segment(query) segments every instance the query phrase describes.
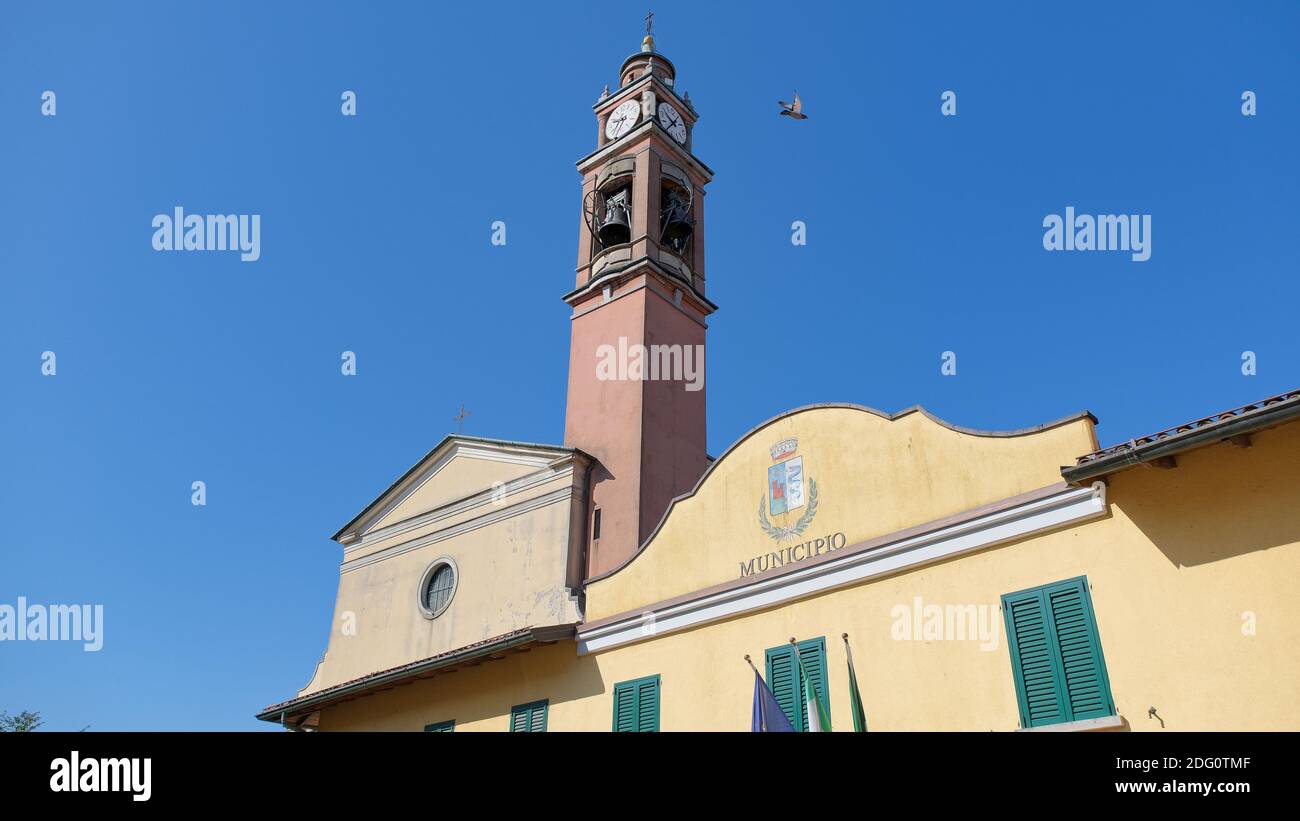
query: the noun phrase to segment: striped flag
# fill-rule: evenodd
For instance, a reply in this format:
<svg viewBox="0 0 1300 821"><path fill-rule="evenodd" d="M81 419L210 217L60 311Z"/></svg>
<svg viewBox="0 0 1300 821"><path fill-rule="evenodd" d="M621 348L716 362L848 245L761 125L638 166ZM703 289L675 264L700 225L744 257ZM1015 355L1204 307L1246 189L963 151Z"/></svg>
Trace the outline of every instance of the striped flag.
<svg viewBox="0 0 1300 821"><path fill-rule="evenodd" d="M867 721L856 677L851 650L848 643L848 637L845 633L843 637L845 643L848 666L851 710L853 718L854 732L867 732Z"/></svg>
<svg viewBox="0 0 1300 821"><path fill-rule="evenodd" d="M797 645L792 642L795 652L799 669L802 690L805 696L808 721L807 732L830 732L832 728L829 714L822 697L805 670L803 661Z"/></svg>

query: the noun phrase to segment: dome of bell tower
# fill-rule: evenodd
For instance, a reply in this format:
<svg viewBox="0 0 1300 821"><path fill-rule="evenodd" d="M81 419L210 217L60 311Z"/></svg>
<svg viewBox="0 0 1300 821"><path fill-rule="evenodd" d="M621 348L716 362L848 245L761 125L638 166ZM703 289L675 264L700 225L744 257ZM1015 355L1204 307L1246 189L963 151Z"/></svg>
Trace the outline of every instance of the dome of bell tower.
<svg viewBox="0 0 1300 821"><path fill-rule="evenodd" d="M656 50L656 45L652 30L654 13L648 12L646 18L646 33L642 41L639 52L627 57L620 70L620 88L652 72L671 88L675 80L675 69L672 63Z"/></svg>

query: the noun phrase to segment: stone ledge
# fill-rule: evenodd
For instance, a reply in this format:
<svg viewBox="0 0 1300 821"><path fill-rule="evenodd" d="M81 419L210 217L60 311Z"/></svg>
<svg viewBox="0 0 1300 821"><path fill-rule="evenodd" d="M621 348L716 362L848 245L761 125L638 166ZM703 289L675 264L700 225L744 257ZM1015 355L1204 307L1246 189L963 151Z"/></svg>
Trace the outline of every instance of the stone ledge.
<svg viewBox="0 0 1300 821"><path fill-rule="evenodd" d="M1082 732L1095 731L1116 728L1124 725L1124 720L1120 715L1116 715L1030 728L1020 728L1015 732Z"/></svg>

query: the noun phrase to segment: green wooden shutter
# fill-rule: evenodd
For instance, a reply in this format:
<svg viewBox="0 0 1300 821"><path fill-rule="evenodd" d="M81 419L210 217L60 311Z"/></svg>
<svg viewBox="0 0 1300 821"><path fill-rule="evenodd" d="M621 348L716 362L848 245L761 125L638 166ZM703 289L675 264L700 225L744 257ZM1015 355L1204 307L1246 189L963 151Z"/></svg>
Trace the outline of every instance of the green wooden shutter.
<svg viewBox="0 0 1300 821"><path fill-rule="evenodd" d="M660 728L660 695L661 687L659 675L654 675L651 680L644 680L638 686L638 732L658 732Z"/></svg>
<svg viewBox="0 0 1300 821"><path fill-rule="evenodd" d="M621 683L615 685L614 699L613 731L618 732L658 732L660 728L660 677L656 675Z"/></svg>
<svg viewBox="0 0 1300 821"><path fill-rule="evenodd" d="M616 684L614 693L613 732L635 732L637 724L637 710L635 685L631 682Z"/></svg>
<svg viewBox="0 0 1300 821"><path fill-rule="evenodd" d="M547 726L548 700L542 700L516 706L511 709L511 717L510 732L546 732Z"/></svg>
<svg viewBox="0 0 1300 821"><path fill-rule="evenodd" d="M454 732L455 720L450 720L427 725L423 728L425 732Z"/></svg>
<svg viewBox="0 0 1300 821"><path fill-rule="evenodd" d="M1052 586L1045 591L1060 652L1065 681L1066 704L1072 721L1114 715L1114 710L1102 650L1085 578L1080 578Z"/></svg>
<svg viewBox="0 0 1300 821"><path fill-rule="evenodd" d="M798 673L795 668L795 659L792 647L787 644L766 650L766 663L767 683L779 705L796 732L800 732L804 730L803 713L807 711L801 705Z"/></svg>
<svg viewBox="0 0 1300 821"><path fill-rule="evenodd" d="M528 721L529 713L526 708L512 707L511 718L510 732L528 732Z"/></svg>
<svg viewBox="0 0 1300 821"><path fill-rule="evenodd" d="M1048 625L1040 589L1002 596L1002 604L1006 625L1022 727L1032 727L1064 721L1064 706L1062 702L1059 672L1051 651Z"/></svg>
<svg viewBox="0 0 1300 821"><path fill-rule="evenodd" d="M828 690L825 641L823 637L799 642L799 650L802 657L807 679L821 699L826 708L829 717L830 711L830 702ZM807 701L805 693L802 700L803 709L805 714L805 727L807 723L806 717Z"/></svg>
<svg viewBox="0 0 1300 821"><path fill-rule="evenodd" d="M1002 596L1002 604L1022 726L1028 728L1112 715L1115 711L1085 576L1072 579Z"/></svg>
<svg viewBox="0 0 1300 821"><path fill-rule="evenodd" d="M808 726L806 694L801 687L794 650L790 643L766 650L767 681L778 703L797 732L805 732ZM799 652L803 659L807 677L830 711L827 683L825 638L808 639L798 643Z"/></svg>

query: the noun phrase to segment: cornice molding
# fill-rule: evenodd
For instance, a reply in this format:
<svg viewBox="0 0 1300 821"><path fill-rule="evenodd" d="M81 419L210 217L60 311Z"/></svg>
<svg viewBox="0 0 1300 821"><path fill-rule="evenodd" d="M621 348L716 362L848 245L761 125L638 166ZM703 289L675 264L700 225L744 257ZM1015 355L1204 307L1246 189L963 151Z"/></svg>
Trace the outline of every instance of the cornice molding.
<svg viewBox="0 0 1300 821"><path fill-rule="evenodd" d="M674 86L670 86L659 77L653 74L643 76L611 93L608 97L599 100L591 107L598 115L603 115L625 100L639 95L645 85L653 85L664 91L684 109L681 113L688 117L692 126L699 120L700 114L681 95L677 94Z"/></svg>
<svg viewBox="0 0 1300 821"><path fill-rule="evenodd" d="M503 508L493 513L484 515L384 549L352 560L345 560L340 568L342 574L452 538L564 501L572 500L573 492L572 486L565 486L552 492L525 500Z"/></svg>
<svg viewBox="0 0 1300 821"><path fill-rule="evenodd" d="M561 297L569 305L576 308L585 298L596 294L606 285L613 284L623 279L630 279L638 275L653 273L672 285L683 290L683 296L693 298L700 307L701 311L707 315L716 311L719 307L698 291L679 274L666 268L648 256L642 256L627 262L614 270L605 269L595 278Z"/></svg>
<svg viewBox="0 0 1300 821"><path fill-rule="evenodd" d="M1061 489L1060 485L1045 489L1046 495L989 512L974 512L966 519L921 532L903 531L854 545L750 579L743 579L582 625L578 633L578 654L594 653L766 609L984 549L1013 540L1101 517L1107 514L1105 485L1099 482L1090 487Z"/></svg>
<svg viewBox="0 0 1300 821"><path fill-rule="evenodd" d="M517 495L560 478L573 476L574 460L568 460L560 465L555 465L502 484L501 489L490 488L364 534L359 540L347 543L344 552L344 556L394 537Z"/></svg>
<svg viewBox="0 0 1300 821"><path fill-rule="evenodd" d="M714 172L685 147L679 144L668 135L654 118L644 120L625 135L600 147L593 152L579 159L575 165L584 176L594 168L629 151L629 147L637 141L633 138L648 136L649 131L657 129L663 136L660 142L669 147L670 155L689 165L702 177L704 186L713 180Z"/></svg>

